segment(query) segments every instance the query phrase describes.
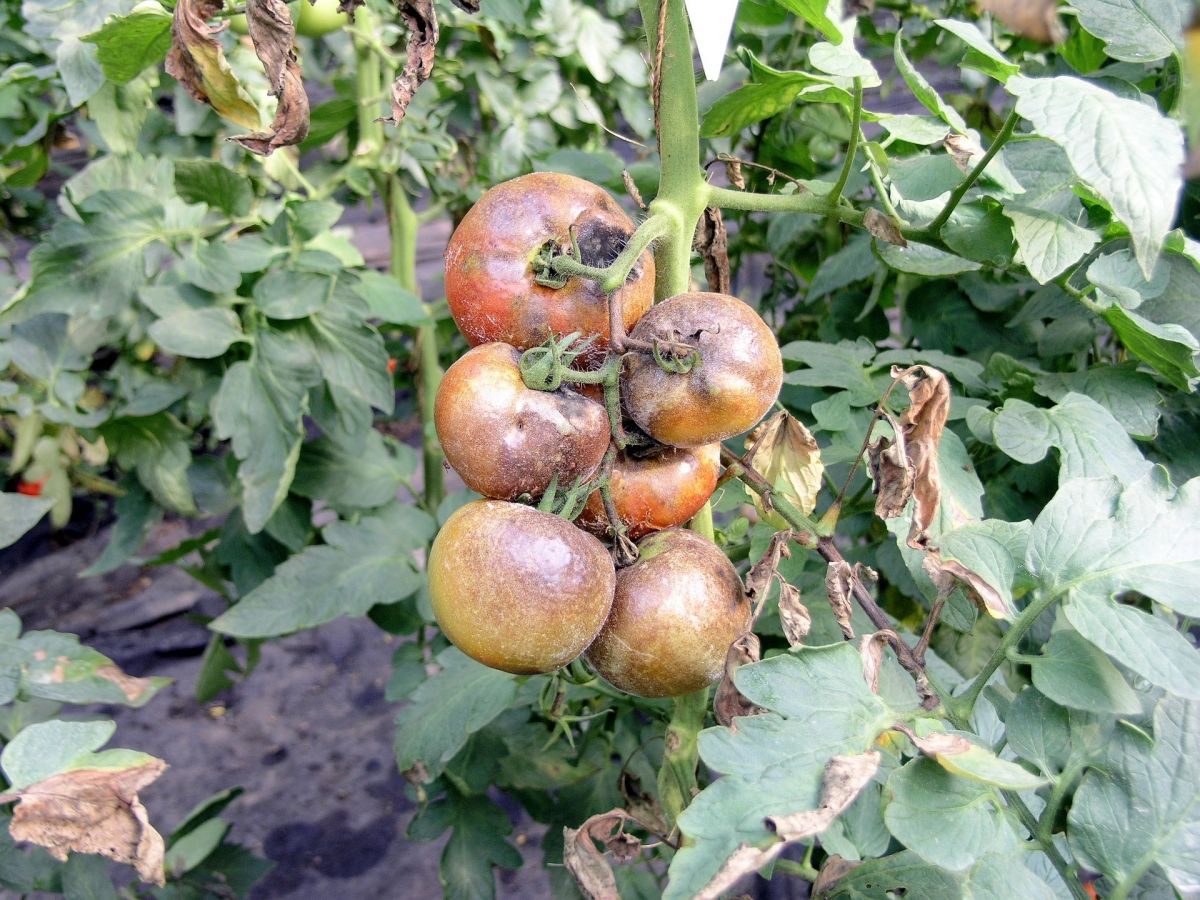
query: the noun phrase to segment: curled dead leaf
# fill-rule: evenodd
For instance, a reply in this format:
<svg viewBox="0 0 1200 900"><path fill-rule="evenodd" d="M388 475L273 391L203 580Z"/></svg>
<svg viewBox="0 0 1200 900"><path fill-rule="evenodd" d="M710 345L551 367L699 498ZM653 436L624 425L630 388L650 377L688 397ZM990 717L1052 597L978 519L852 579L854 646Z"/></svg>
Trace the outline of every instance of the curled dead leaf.
<svg viewBox="0 0 1200 900"><path fill-rule="evenodd" d="M589 900L620 900L614 875L605 854L596 847L597 841L620 862L628 862L637 856L642 848L640 840L624 831L626 821L638 821L625 810L616 809L592 816L577 829L564 828L564 864L575 880L583 896Z"/></svg>
<svg viewBox="0 0 1200 900"><path fill-rule="evenodd" d="M907 247L908 243L901 232L899 225L893 218L873 208L869 208L864 215L863 225L872 236L891 244L902 247Z"/></svg>
<svg viewBox="0 0 1200 900"><path fill-rule="evenodd" d="M998 589L976 572L970 569L957 560L943 559L938 549L930 548L922 563L922 568L930 577L939 592L939 596L947 596L957 584L962 584L968 596L978 609L994 618L1009 620L1013 617L1015 612Z"/></svg>
<svg viewBox="0 0 1200 900"><path fill-rule="evenodd" d="M298 145L307 135L309 127L309 101L304 87L300 68L294 52L295 27L289 9L283 0L246 0L246 12L249 31L257 55L263 66L268 79L270 93L278 99L274 120L267 129L244 135L234 136L229 140L259 155L269 156L277 147Z"/></svg>
<svg viewBox="0 0 1200 900"><path fill-rule="evenodd" d="M889 629L882 629L871 634L862 637L859 648L863 666L864 680L872 692L878 694L879 673L882 666L884 649L888 646L897 646L900 642L899 634Z"/></svg>
<svg viewBox="0 0 1200 900"><path fill-rule="evenodd" d="M225 26L210 26L207 21L223 8L223 0L178 0L172 18L172 45L167 57L165 66L167 73L174 77L195 100L210 106L222 117L243 127L256 128L262 123L259 110L249 99L233 73L219 41L213 36Z"/></svg>
<svg viewBox="0 0 1200 900"><path fill-rule="evenodd" d="M801 647L811 628L811 615L802 601L799 589L791 584L780 581L779 614L784 633L790 647Z"/></svg>
<svg viewBox="0 0 1200 900"><path fill-rule="evenodd" d="M775 533L762 557L752 566L745 579L746 595L757 606L767 599L772 581L778 576L778 568L782 559L790 558L789 544L791 535L789 531L783 530Z"/></svg>
<svg viewBox="0 0 1200 900"><path fill-rule="evenodd" d="M149 823L147 813L138 796L139 791L157 779L167 767L162 760L153 759L143 764L123 769L78 769L60 773L14 793L19 800L9 827L12 839L37 844L61 861L66 861L69 852L100 854L116 861L132 865L143 881L161 886L165 883L163 838Z"/></svg>
<svg viewBox="0 0 1200 900"><path fill-rule="evenodd" d="M396 0L396 6L408 29L405 66L392 84L392 115L383 120L389 124L397 126L401 122L416 91L432 74L439 32L435 9L432 0Z"/></svg>
<svg viewBox="0 0 1200 900"><path fill-rule="evenodd" d="M861 864L861 862L848 860L836 854L831 854L822 867L815 882L813 883L811 896L816 900L829 894L839 881Z"/></svg>
<svg viewBox="0 0 1200 900"><path fill-rule="evenodd" d="M944 146L952 160L963 174L969 173L973 167L973 160L983 155L984 151L979 142L970 136L963 134L949 134L944 141Z"/></svg>
<svg viewBox="0 0 1200 900"><path fill-rule="evenodd" d="M724 673L715 693L714 700L714 715L719 724L736 729L734 722L735 717L757 715L766 711L748 700L737 690L733 679L736 669L744 664L758 662L761 658L761 644L759 638L751 632L747 632L731 644L727 652L724 667Z"/></svg>
<svg viewBox="0 0 1200 900"><path fill-rule="evenodd" d="M980 9L991 13L1008 27L1018 34L1044 44L1058 44L1063 42L1067 36L1059 18L1056 0L979 0Z"/></svg>
<svg viewBox="0 0 1200 900"><path fill-rule="evenodd" d="M696 895L699 900L716 900L743 876L757 871L780 856L789 845L820 834L849 806L877 772L881 756L876 750L855 755L833 757L826 765L817 809L781 816L769 816L764 820L767 827L774 832L780 840L764 849L743 844L725 862L709 884Z"/></svg>
<svg viewBox="0 0 1200 900"><path fill-rule="evenodd" d="M853 608L851 597L854 582L857 576L854 568L843 560L828 563L825 582L828 599L836 620L846 640L853 640L854 634L851 619Z"/></svg>
<svg viewBox="0 0 1200 900"><path fill-rule="evenodd" d="M627 168L622 171L623 182L627 192L631 198L640 210L646 210L646 205L642 196L631 174Z"/></svg>
<svg viewBox="0 0 1200 900"><path fill-rule="evenodd" d="M742 161L734 157L726 156L721 156L725 164L727 178L732 186L738 190L746 190L746 183L742 167Z"/></svg>
<svg viewBox="0 0 1200 900"><path fill-rule="evenodd" d="M724 294L730 294L731 284L728 253L728 238L720 208L710 207L705 210L698 223L693 245L703 258L708 291Z"/></svg>
<svg viewBox="0 0 1200 900"><path fill-rule="evenodd" d="M910 496L916 500L907 543L915 549L925 549L928 539L927 531L936 515L940 498L940 478L938 466L938 449L950 408L950 386L945 374L929 366L916 365L904 370L893 366L892 377L908 388L911 404L897 422L889 416L895 433L895 444L883 438L869 448L869 462L876 492L876 514L885 519L901 514Z"/></svg>
<svg viewBox="0 0 1200 900"><path fill-rule="evenodd" d="M806 515L813 511L822 484L824 469L819 446L810 431L797 419L782 409L748 433L745 443L747 450L746 463L764 477L776 495L786 498ZM787 528L789 524L777 513L765 507L756 493L753 501L765 520L779 528Z"/></svg>

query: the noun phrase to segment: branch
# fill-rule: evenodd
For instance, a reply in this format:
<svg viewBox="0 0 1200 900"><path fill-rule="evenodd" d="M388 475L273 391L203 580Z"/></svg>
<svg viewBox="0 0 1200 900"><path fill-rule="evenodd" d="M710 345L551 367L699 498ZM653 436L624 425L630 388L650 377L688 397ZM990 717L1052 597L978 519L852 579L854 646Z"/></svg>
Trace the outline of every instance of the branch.
<svg viewBox="0 0 1200 900"><path fill-rule="evenodd" d="M953 191L945 206L934 220L928 225L926 230L933 235L938 235L961 200L982 174L986 167L1010 138L1020 117L1014 108L1007 118L992 144L981 159L959 185Z"/></svg>
<svg viewBox="0 0 1200 900"><path fill-rule="evenodd" d="M850 136L845 159L838 179L828 197L828 202L831 207L836 207L839 203L843 192L850 176L856 156L861 128L861 122L863 99L862 81L860 77L855 77L853 81L853 93L854 103L850 128Z"/></svg>
<svg viewBox="0 0 1200 900"><path fill-rule="evenodd" d="M557 275L581 277L596 281L606 293L613 293L622 287L643 252L656 240L669 232L671 221L665 214L655 213L640 224L617 257L608 267L595 267L587 265L569 255L556 256L549 264L550 269Z"/></svg>

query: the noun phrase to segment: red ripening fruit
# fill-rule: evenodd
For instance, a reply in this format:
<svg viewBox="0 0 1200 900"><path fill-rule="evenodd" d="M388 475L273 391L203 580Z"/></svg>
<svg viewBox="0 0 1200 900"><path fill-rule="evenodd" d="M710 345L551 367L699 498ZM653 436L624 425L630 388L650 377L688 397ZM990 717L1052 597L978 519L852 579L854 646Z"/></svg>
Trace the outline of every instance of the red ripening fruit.
<svg viewBox="0 0 1200 900"><path fill-rule="evenodd" d="M444 375L435 399L435 426L447 460L470 488L488 497L512 501L524 494L536 499L545 492L556 475L559 487L568 488L577 478L590 476L600 465L611 438L606 408L565 387L552 392L531 389L524 383L519 368L520 352L505 343L492 343L475 347L454 363Z"/></svg>
<svg viewBox="0 0 1200 900"><path fill-rule="evenodd" d="M696 448L662 448L654 455L640 458L623 452L618 455L613 467L610 484L615 509L630 538L636 540L650 533L686 523L708 501L716 487L720 472L720 444L711 444ZM597 490L590 496L577 524L601 536L607 534L609 525L600 494Z"/></svg>
<svg viewBox="0 0 1200 900"><path fill-rule="evenodd" d="M398 360L395 358L388 358L386 366L387 371L390 375L394 375L398 367Z"/></svg>
<svg viewBox="0 0 1200 900"><path fill-rule="evenodd" d="M584 264L599 266L611 264L635 230L634 224L607 192L585 180L564 174L532 173L500 184L487 191L459 223L445 252L447 299L454 321L472 346L498 340L524 350L544 343L550 335L561 337L577 331L586 336L599 335L600 339L579 362L588 366L602 361L609 333L608 297L595 281L572 276L561 289L536 284L533 264L549 243L566 252L571 246L570 235L573 229ZM626 329L630 329L653 303L655 273L652 255L647 250L635 266L625 286L620 289Z"/></svg>
<svg viewBox="0 0 1200 900"><path fill-rule="evenodd" d="M489 667L516 674L552 672L572 661L590 645L611 611L616 580L614 565L606 548L595 538L560 517L519 504L480 499L459 509L447 521L434 540L428 563L429 590L435 618L446 637L471 658Z"/></svg>
<svg viewBox="0 0 1200 900"><path fill-rule="evenodd" d="M720 679L729 646L748 628L751 610L741 581L731 562L716 545L691 531L672 529L649 535L639 543L639 561L617 573L616 594L610 616L587 653L587 659L603 677L620 690L645 697L671 697L696 691Z"/></svg>
<svg viewBox="0 0 1200 900"><path fill-rule="evenodd" d="M782 359L774 333L754 310L737 298L717 293L694 292L677 295L658 304L640 320L630 336L652 344L656 339L686 343L699 349L700 361L686 375L664 371L649 353L627 354L621 394L625 412L642 430L661 443L688 448L721 441L749 430L768 412L778 397L783 377Z"/></svg>
<svg viewBox="0 0 1200 900"><path fill-rule="evenodd" d="M36 481L23 481L18 484L17 491L20 494L33 497L40 497L47 479L44 478Z"/></svg>

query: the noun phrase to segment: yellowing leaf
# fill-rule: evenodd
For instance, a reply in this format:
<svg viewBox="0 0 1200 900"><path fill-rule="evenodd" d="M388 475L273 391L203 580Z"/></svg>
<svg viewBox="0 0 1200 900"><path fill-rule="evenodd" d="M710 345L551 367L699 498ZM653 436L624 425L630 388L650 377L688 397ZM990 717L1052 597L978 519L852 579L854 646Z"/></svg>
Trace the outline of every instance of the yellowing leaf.
<svg viewBox="0 0 1200 900"><path fill-rule="evenodd" d="M243 127L258 128L261 123L260 113L237 80L225 56L221 45L212 35L218 30L209 25L207 20L223 8L222 0L179 0L175 8L172 29L173 44L166 61L166 71L180 82L193 98L212 107L219 115Z"/></svg>
<svg viewBox="0 0 1200 900"><path fill-rule="evenodd" d="M819 447L810 431L795 418L785 411L780 411L751 431L746 440L747 463L764 477L776 493L789 500L806 515L813 511L821 487L824 468ZM756 494L754 502L764 520L778 528L787 529L789 524L776 513L765 509Z"/></svg>

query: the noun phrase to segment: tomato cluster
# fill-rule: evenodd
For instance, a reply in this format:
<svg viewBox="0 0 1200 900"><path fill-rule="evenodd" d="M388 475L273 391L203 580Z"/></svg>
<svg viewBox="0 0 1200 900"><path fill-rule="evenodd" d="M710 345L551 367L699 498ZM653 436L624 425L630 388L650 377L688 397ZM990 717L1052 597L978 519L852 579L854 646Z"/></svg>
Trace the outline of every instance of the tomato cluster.
<svg viewBox="0 0 1200 900"><path fill-rule="evenodd" d="M782 383L782 361L773 333L752 309L731 296L700 292L682 293L653 306L654 262L647 250L611 300L593 278L547 276L547 261L568 253L580 267L611 266L635 231L634 224L602 189L573 176L539 173L515 179L490 189L459 224L446 251L446 293L453 319L473 347L447 370L436 399L435 425L448 462L483 499L467 504L448 519L435 540L428 564L433 611L445 635L468 655L488 666L520 674L552 672L582 655L617 689L648 697L674 696L699 689L719 679L728 647L748 626L750 611L739 575L714 543L682 527L704 506L718 484L721 441L752 428L774 404ZM613 316L630 334L620 357L610 347L610 301ZM550 511L565 490L559 514Z"/></svg>

